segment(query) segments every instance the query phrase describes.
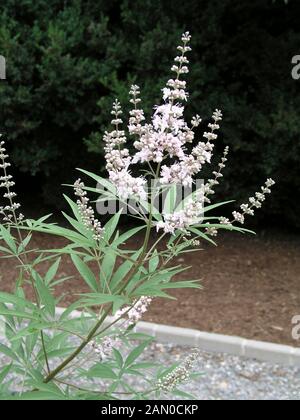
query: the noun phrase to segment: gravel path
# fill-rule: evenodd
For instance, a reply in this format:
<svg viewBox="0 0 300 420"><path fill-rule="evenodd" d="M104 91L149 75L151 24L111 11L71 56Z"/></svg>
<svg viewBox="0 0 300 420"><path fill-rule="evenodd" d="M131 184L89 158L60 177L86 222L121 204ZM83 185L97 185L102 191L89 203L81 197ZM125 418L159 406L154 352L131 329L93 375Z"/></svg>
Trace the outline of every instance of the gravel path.
<svg viewBox="0 0 300 420"><path fill-rule="evenodd" d="M193 394L198 400L300 400L300 368L294 367L284 367L224 354L216 354L200 351L199 358L195 368L197 372L203 373L196 381L192 381L180 387L183 391ZM158 362L166 367L185 358L193 350L188 347L177 346L169 344L154 343L151 344L143 355L143 360ZM0 368L9 362L4 356L0 354ZM135 383L135 387L143 386L141 380L133 376ZM81 384L86 385L84 378L76 381L77 385ZM172 399L168 394L164 399Z"/></svg>
<svg viewBox="0 0 300 420"><path fill-rule="evenodd" d="M300 368L294 367L285 367L229 355L209 353L202 351L195 369L204 373L196 382L190 382L182 387L183 390L191 393L201 400L300 400ZM159 360L166 364L171 364L174 360L181 360L191 349L184 347L154 343L147 351L148 358Z"/></svg>

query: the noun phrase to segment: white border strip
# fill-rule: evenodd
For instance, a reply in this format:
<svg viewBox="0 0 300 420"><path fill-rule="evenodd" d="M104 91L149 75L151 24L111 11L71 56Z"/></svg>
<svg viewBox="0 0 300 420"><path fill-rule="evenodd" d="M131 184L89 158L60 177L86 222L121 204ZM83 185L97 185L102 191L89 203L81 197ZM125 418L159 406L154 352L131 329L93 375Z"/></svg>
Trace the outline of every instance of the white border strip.
<svg viewBox="0 0 300 420"><path fill-rule="evenodd" d="M157 324L148 322L139 322L136 327L135 331L153 336L157 341L179 345L184 345L197 347L205 351L235 355L247 358L251 358L275 364L290 366L300 366L300 348L272 343L243 339L239 337L203 332L197 330L177 327ZM57 314L60 315L67 308L57 308ZM74 317L80 316L80 311L74 311L71 316ZM104 324L111 323L109 316Z"/></svg>

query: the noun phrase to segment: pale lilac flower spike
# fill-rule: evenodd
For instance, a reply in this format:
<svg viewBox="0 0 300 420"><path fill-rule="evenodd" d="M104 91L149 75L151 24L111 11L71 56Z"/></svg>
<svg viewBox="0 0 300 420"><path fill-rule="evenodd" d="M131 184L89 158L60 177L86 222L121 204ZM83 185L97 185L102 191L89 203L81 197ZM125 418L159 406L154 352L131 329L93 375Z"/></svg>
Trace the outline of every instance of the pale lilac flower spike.
<svg viewBox="0 0 300 420"><path fill-rule="evenodd" d="M162 185L178 184L190 188L205 164L211 163L215 145L223 116L221 110L217 109L213 112L211 121L201 140L189 151L187 146L195 141L195 129L203 122L198 114L194 116L189 125L184 119L184 105L189 96L186 87L186 82L182 77L189 72L187 55L191 50L189 44L192 38L188 31L181 36L182 44L177 47L179 53L175 58L171 70L174 74L173 78L169 79L162 90L163 96L163 103L154 107L154 111L150 123L146 123L143 109L141 109L140 89L138 85L132 85L129 94L133 108L130 112L128 127L129 135L134 137L133 145L137 151L132 157L126 147L127 141L125 131L119 127L124 123L121 118L122 112L120 103L116 100L113 105L112 113L113 117L112 123L115 128L110 132L106 132L104 137L107 167L110 180L116 187L119 197L126 199L133 197L137 199L146 200L147 196L145 189L146 181L145 177L134 177L130 169L131 165L138 163L159 164L159 179ZM162 220L156 224L157 230L162 230L167 233L174 234L176 230L187 231L188 227L200 221L203 211L204 203L210 203L210 196L215 193L214 187L218 185L227 161L228 147L226 147L217 171L213 172L213 178L208 180L193 198L181 210L174 213L162 215ZM241 212L237 211L233 212L233 222L226 218L220 218L220 223L228 226L235 222L243 224L246 215L254 215L254 208L260 208L274 181L269 178L261 191L249 199L249 204L241 205ZM209 226L206 230L207 234L215 236L219 230L215 227Z"/></svg>
<svg viewBox="0 0 300 420"><path fill-rule="evenodd" d="M2 217L3 221L9 224L16 223L21 223L25 216L22 213L16 214L16 212L22 205L16 201L17 194L11 190L15 185L12 175L7 174L7 170L11 165L7 160L9 157L6 150L4 141L0 141L0 167L3 171L3 175L0 178L0 188L2 188L6 191L3 194L3 198L9 202L4 206L0 206L0 214ZM0 134L0 138L3 136Z"/></svg>

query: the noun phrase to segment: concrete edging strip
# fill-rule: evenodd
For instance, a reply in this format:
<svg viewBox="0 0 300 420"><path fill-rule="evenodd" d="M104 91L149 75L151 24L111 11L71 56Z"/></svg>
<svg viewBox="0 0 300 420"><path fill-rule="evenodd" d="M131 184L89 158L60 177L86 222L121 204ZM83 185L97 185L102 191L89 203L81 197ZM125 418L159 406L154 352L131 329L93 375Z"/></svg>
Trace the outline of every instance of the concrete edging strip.
<svg viewBox="0 0 300 420"><path fill-rule="evenodd" d="M184 345L201 348L201 350L218 353L225 353L233 355L265 361L270 363L291 366L300 366L300 348L259 341L249 340L239 337L203 332L197 330L158 324L141 321L136 326L135 331L153 336L158 342L169 343L179 345ZM74 311L71 317L80 315L80 311ZM56 313L60 314L66 309L58 308ZM107 324L111 322L108 317Z"/></svg>

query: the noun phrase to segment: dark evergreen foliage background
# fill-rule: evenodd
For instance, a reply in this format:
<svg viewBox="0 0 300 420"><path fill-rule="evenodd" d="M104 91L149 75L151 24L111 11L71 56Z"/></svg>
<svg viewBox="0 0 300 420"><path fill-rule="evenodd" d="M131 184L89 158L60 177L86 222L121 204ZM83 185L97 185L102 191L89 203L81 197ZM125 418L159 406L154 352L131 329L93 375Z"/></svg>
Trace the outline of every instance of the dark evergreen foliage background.
<svg viewBox="0 0 300 420"><path fill-rule="evenodd" d="M112 101L118 96L126 111L129 85L134 81L141 86L143 104L150 113L152 104L160 100L162 87L170 75L170 68L182 31L189 30L193 36L190 71L188 81L191 99L187 111L190 115L197 113L208 118L216 107L222 109L224 114L222 133L217 149L220 154L225 143L231 147L230 163L225 172L224 188L218 191L218 199L244 199L267 177L272 176L277 182L274 193L260 214L262 218L280 226L300 226L299 172L300 150L300 81L291 79L292 57L300 53L300 1L292 0L286 5L283 1L261 0L185 0L96 0L0 0L0 54L5 56L7 61L7 81L0 80L0 130L6 136L22 189L33 194L40 193L44 202L61 206L62 183L72 183L76 177L74 168L78 166L99 172L103 171L102 135L109 122ZM35 206L39 200L34 199L30 206Z"/></svg>

